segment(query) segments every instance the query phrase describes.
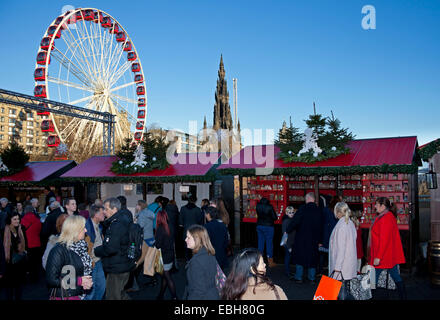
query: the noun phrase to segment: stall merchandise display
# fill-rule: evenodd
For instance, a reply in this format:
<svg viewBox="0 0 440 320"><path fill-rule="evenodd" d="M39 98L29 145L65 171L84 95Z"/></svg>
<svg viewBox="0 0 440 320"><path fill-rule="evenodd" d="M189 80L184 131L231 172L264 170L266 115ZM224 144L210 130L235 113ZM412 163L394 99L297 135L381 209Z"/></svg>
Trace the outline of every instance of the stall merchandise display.
<svg viewBox="0 0 440 320"><path fill-rule="evenodd" d="M397 220L400 230L409 230L409 222L410 206L408 193L409 189L408 174L373 174L353 175L323 176L319 177L319 194L329 196L340 195L359 219L361 228L369 228L376 215L374 207L376 198L385 196L389 198L391 202L397 204ZM263 197L267 198L273 206L279 219L274 223L280 224L286 207L290 205L298 206L304 203L306 193L315 191L315 178L311 176L299 176L270 175L266 176L259 176L243 177L243 185L244 205L244 213L243 222L257 222L256 206Z"/></svg>

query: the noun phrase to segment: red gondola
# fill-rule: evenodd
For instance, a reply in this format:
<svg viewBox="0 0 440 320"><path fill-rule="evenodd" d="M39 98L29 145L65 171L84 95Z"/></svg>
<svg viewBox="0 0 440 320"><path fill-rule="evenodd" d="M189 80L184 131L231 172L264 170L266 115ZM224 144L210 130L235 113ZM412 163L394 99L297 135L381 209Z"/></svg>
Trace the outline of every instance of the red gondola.
<svg viewBox="0 0 440 320"><path fill-rule="evenodd" d="M54 132L54 126L51 120L43 120L41 123L41 131L44 132Z"/></svg>
<svg viewBox="0 0 440 320"><path fill-rule="evenodd" d="M75 13L75 17L76 21L79 21L83 19L82 11L80 10Z"/></svg>
<svg viewBox="0 0 440 320"><path fill-rule="evenodd" d="M44 65L46 62L47 56L47 52L45 51L40 51L37 55L37 64ZM50 55L48 59L48 64L50 64Z"/></svg>
<svg viewBox="0 0 440 320"><path fill-rule="evenodd" d="M55 31L57 28L57 26L50 26L47 33L49 37L50 37L54 36ZM57 39L61 37L61 28L55 36L56 40Z"/></svg>
<svg viewBox="0 0 440 320"><path fill-rule="evenodd" d="M136 126L136 130L143 130L144 126L144 121L137 121Z"/></svg>
<svg viewBox="0 0 440 320"><path fill-rule="evenodd" d="M37 111L37 115L44 116L49 116L50 114L50 112L48 111ZM48 107L49 106L45 103L39 103L39 106L43 107L47 109Z"/></svg>
<svg viewBox="0 0 440 320"><path fill-rule="evenodd" d="M132 46L130 42L128 40L125 44L124 49L122 50L126 51L130 51L132 50Z"/></svg>
<svg viewBox="0 0 440 320"><path fill-rule="evenodd" d="M50 147L55 147L59 146L60 142L60 140L58 136L54 135L50 135L47 140L47 146Z"/></svg>
<svg viewBox="0 0 440 320"><path fill-rule="evenodd" d="M124 42L126 39L125 33L123 32L118 32L116 36L116 41L119 42Z"/></svg>
<svg viewBox="0 0 440 320"><path fill-rule="evenodd" d="M109 32L113 34L117 34L119 31L119 26L115 23L111 28L110 26Z"/></svg>
<svg viewBox="0 0 440 320"><path fill-rule="evenodd" d="M145 102L145 98L139 98L138 101L138 107L145 107L146 103Z"/></svg>
<svg viewBox="0 0 440 320"><path fill-rule="evenodd" d="M132 61L136 60L137 57L135 52L132 51L128 53L127 57L128 61Z"/></svg>
<svg viewBox="0 0 440 320"><path fill-rule="evenodd" d="M83 10L83 12L84 20L89 21L93 20L94 18L94 11L91 9L86 9L88 10Z"/></svg>
<svg viewBox="0 0 440 320"><path fill-rule="evenodd" d="M45 81L46 77L46 75L45 68L37 68L36 70L35 68L34 77L35 81Z"/></svg>
<svg viewBox="0 0 440 320"><path fill-rule="evenodd" d="M138 63L133 63L132 66L132 72L139 72L140 70L140 64Z"/></svg>
<svg viewBox="0 0 440 320"><path fill-rule="evenodd" d="M137 83L143 82L143 75L141 74L136 74L134 78L134 81Z"/></svg>
<svg viewBox="0 0 440 320"><path fill-rule="evenodd" d="M103 28L110 28L112 26L112 22L110 17L104 17L101 24Z"/></svg>
<svg viewBox="0 0 440 320"><path fill-rule="evenodd" d="M138 111L138 119L144 119L145 117L145 110L142 109Z"/></svg>
<svg viewBox="0 0 440 320"><path fill-rule="evenodd" d="M37 85L34 90L34 96L37 97L45 98L47 97L46 90L46 86L44 85Z"/></svg>
<svg viewBox="0 0 440 320"><path fill-rule="evenodd" d="M97 11L95 12L94 13L94 18L93 22L98 23L98 22L101 23L103 22L103 15Z"/></svg>
<svg viewBox="0 0 440 320"><path fill-rule="evenodd" d="M145 95L145 90L144 86L138 86L136 90L138 96L139 95Z"/></svg>
<svg viewBox="0 0 440 320"><path fill-rule="evenodd" d="M142 132L137 132L134 134L134 138L136 141L140 141L142 136Z"/></svg>
<svg viewBox="0 0 440 320"><path fill-rule="evenodd" d="M55 21L54 25L58 26L62 21L64 18L65 17L62 16L58 17ZM64 23L61 27L62 29L66 29L67 27Z"/></svg>
<svg viewBox="0 0 440 320"><path fill-rule="evenodd" d="M40 45L41 49L46 50L50 49L49 48L50 43L51 39L51 37L45 37L41 40ZM52 48L51 48L53 51L54 47L54 43L52 43Z"/></svg>

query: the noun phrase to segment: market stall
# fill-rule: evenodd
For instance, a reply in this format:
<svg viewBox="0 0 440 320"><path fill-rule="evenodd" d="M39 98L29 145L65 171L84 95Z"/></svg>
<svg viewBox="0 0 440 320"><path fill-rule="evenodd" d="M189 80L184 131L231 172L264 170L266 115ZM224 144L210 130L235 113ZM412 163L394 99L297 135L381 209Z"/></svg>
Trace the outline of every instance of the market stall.
<svg viewBox="0 0 440 320"><path fill-rule="evenodd" d="M90 158L71 170L60 176L66 181L75 181L83 183L86 188L96 184L93 188L97 192L91 196L89 192L85 191L89 201L93 201L98 197L102 199L114 196L123 195L127 198L127 206L134 211L137 200L143 199L150 203L159 195L175 200L179 208L187 203L185 195L191 191L196 194L198 201L198 206L203 198L210 198L210 194L213 182L216 177L214 168L218 166L221 160L221 154L207 154L209 161L196 154L189 154L180 154L176 164L170 165L165 169L161 170L156 169L146 173L120 174L114 173L111 169L112 164L117 160L117 156L97 156Z"/></svg>
<svg viewBox="0 0 440 320"><path fill-rule="evenodd" d="M61 186L59 177L64 173L76 166L76 163L72 160L66 160L64 161L39 161L26 163L24 169L11 175L4 176L0 178L0 195L8 198L10 202L20 201L24 201L27 195L38 198L40 203L40 212L44 212L43 207L45 203L45 196L43 193L44 186L53 186L58 187L57 194L63 198L63 193L69 193L69 185Z"/></svg>
<svg viewBox="0 0 440 320"><path fill-rule="evenodd" d="M349 152L327 160L310 163L295 162L285 163L276 156L279 152L278 146L248 146L217 168L223 174L238 176L240 191L241 234L245 235L241 240L241 246L257 246L255 226L257 219L255 206L262 197L266 197L274 207L278 216L275 233L274 243L275 259L282 254L278 244L281 237L281 220L288 205L297 207L304 203L305 193L313 192L317 195L340 195L360 219L365 248L369 228L376 214L374 208L375 198L386 196L398 207L397 219L407 261L406 267L411 268L415 257L414 251L417 246L418 230L417 169L421 162L416 150L417 137L398 137L391 138L353 140L348 144ZM272 169L268 175L257 175L265 167ZM269 158L273 149L274 159Z"/></svg>

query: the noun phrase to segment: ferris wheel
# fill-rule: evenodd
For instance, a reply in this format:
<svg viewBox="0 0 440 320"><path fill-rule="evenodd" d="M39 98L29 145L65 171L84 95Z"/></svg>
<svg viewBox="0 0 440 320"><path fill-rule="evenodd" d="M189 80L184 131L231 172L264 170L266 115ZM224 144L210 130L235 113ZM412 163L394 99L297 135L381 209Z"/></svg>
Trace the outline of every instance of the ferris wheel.
<svg viewBox="0 0 440 320"><path fill-rule="evenodd" d="M126 31L116 19L102 10L91 8L77 8L58 16L47 29L40 43L34 74L35 83L34 96L54 100L68 104L116 115L114 134L115 147L122 145L126 138L141 140L144 133L147 108L147 100L145 80L141 63L133 42ZM103 125L83 119L55 116L46 110L36 113L42 117L41 130L47 134L47 147L56 147L59 154L66 154L67 149L71 156L77 160L102 152L103 134Z"/></svg>

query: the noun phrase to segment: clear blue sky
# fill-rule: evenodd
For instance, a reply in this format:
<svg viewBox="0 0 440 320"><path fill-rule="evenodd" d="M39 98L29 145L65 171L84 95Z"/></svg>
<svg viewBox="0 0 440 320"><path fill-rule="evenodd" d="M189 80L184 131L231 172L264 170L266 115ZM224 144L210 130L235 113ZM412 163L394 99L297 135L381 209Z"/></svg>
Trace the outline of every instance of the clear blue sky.
<svg viewBox="0 0 440 320"><path fill-rule="evenodd" d="M147 82L149 115L148 124L156 123L165 128L178 128L188 132L188 121L197 120L201 128L204 114L212 124L214 97L220 53L223 54L232 109L232 78L238 78L238 109L242 128L280 129L282 122L292 116L294 125L304 129L304 121L313 110L312 105L316 101L317 111L327 116L331 111L359 138L367 138L416 135L420 145L440 137L440 1L414 0L359 1L355 0L333 1L256 0L104 1L8 1L0 0L0 29L3 35L0 56L1 75L0 88L33 94L33 73L38 46L46 28L65 5L99 8L114 16L125 28L134 42L142 63ZM376 10L376 30L363 30L361 26L363 5L373 5Z"/></svg>

